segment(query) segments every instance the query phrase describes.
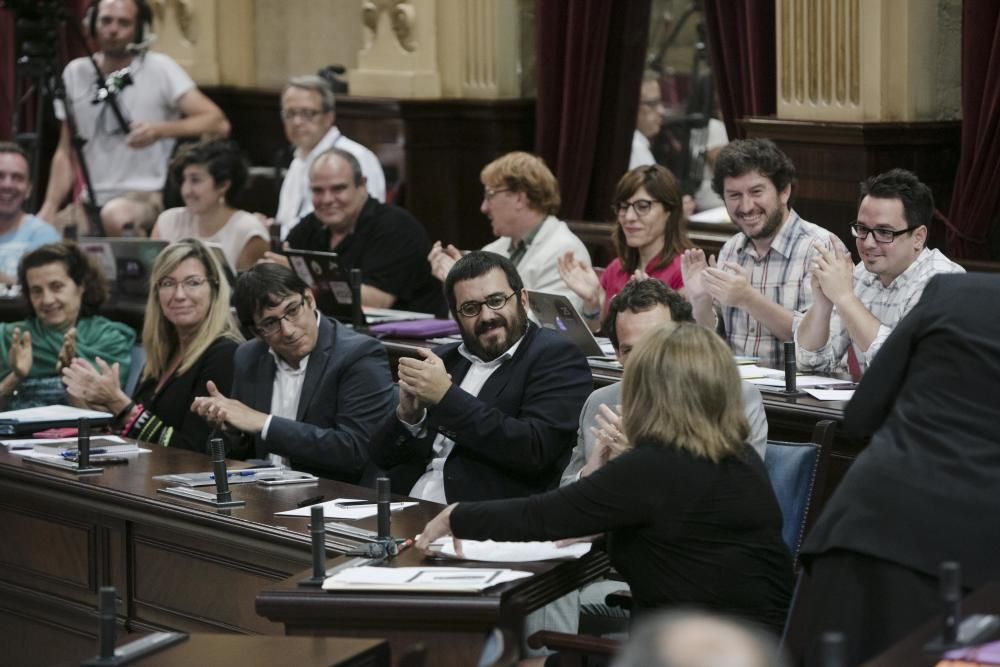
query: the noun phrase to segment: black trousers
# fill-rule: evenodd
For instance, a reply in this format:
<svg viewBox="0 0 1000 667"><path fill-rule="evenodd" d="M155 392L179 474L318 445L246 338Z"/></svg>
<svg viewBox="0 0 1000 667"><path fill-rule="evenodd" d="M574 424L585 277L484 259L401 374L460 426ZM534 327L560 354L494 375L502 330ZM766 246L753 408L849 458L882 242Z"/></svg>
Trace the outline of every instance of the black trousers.
<svg viewBox="0 0 1000 667"><path fill-rule="evenodd" d="M845 634L847 665L859 665L883 652L923 623L943 611L937 578L889 561L847 550L833 550L810 559L802 573L786 634L785 646L795 665L820 665L819 639L826 631L838 631Z"/></svg>

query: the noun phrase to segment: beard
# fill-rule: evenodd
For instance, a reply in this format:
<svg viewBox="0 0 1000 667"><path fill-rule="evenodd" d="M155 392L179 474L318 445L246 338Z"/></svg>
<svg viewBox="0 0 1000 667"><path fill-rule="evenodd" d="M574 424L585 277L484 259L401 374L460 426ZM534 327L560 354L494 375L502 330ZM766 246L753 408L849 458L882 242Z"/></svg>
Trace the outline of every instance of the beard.
<svg viewBox="0 0 1000 667"><path fill-rule="evenodd" d="M479 321L471 332L465 327L461 328L462 339L467 349L478 358L486 362L492 361L506 352L525 334L527 327L527 312L518 298L515 315L509 321L497 312L494 319L487 321ZM480 341L479 336L487 332L501 327L506 334L501 338L491 340L485 344Z"/></svg>
<svg viewBox="0 0 1000 667"><path fill-rule="evenodd" d="M764 224L758 232L750 236L751 239L756 240L766 239L773 236L784 220L783 210L779 207L767 218Z"/></svg>

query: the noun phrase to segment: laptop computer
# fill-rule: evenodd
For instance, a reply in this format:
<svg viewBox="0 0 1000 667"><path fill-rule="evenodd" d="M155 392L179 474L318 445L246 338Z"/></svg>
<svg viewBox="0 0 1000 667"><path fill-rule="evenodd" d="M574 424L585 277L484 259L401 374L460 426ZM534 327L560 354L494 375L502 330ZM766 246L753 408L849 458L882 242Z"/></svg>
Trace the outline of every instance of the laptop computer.
<svg viewBox="0 0 1000 667"><path fill-rule="evenodd" d="M537 321L541 327L556 331L573 341L587 357L602 357L606 356L584 319L575 308L568 298L563 295L527 290L530 307Z"/></svg>
<svg viewBox="0 0 1000 667"><path fill-rule="evenodd" d="M313 291L320 311L346 324L353 324L353 296L350 280L350 268L342 264L337 253L294 249L286 249L285 253L293 270ZM393 309L362 307L361 317L363 325L423 319L432 319L434 315Z"/></svg>
<svg viewBox="0 0 1000 667"><path fill-rule="evenodd" d="M101 269L108 282L110 301L118 303L125 302L145 304L150 287L149 282L155 260L162 250L170 244L166 240L142 238L122 238L84 237L78 241L81 249L91 257ZM235 283L235 275L226 258L222 249L218 244L205 243L222 267L225 278L232 288Z"/></svg>

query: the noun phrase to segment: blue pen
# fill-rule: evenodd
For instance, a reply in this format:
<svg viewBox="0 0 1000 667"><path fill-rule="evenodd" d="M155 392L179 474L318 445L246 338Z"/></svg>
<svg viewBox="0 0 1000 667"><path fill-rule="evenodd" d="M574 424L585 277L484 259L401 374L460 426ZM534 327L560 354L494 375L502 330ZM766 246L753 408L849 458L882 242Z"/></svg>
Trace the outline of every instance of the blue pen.
<svg viewBox="0 0 1000 667"><path fill-rule="evenodd" d="M227 478L235 476L242 477L246 477L255 476L258 472L255 470L243 470L239 471L235 471L227 472ZM214 480L216 475L210 474L208 478Z"/></svg>
<svg viewBox="0 0 1000 667"><path fill-rule="evenodd" d="M61 453L62 457L69 459L74 459L78 457L78 451L74 450L70 451L66 451ZM107 450L103 448L99 448L90 450L90 455L98 455L107 453Z"/></svg>

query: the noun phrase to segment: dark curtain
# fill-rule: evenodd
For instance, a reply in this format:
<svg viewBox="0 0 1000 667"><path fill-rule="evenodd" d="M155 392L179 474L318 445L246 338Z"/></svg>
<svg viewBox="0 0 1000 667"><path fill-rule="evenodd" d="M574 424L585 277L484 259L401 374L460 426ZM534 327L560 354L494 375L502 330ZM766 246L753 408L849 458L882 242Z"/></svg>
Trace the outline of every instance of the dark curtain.
<svg viewBox="0 0 1000 667"><path fill-rule="evenodd" d="M535 149L546 161L559 181L562 198L561 217L572 220L605 220L617 181L627 168L638 105L639 91L647 45L650 0L631 0L620 4L601 0L535 0L535 41L537 69L537 96Z"/></svg>
<svg viewBox="0 0 1000 667"><path fill-rule="evenodd" d="M16 18L22 14L6 9L0 9L0 140L13 140L14 134L12 124L16 104L15 91L17 43L19 36L15 30ZM84 49L75 33L76 26L80 24L89 0L64 0L66 22L72 22L76 25L65 25L60 30L57 70L61 72L63 66L70 60L85 54ZM32 100L20 110L22 118L20 131L31 130L34 124L35 109ZM30 2L20 3L30 6Z"/></svg>
<svg viewBox="0 0 1000 667"><path fill-rule="evenodd" d="M992 0L964 0L962 8L962 42L961 107L962 113L961 150L949 214L952 223L947 232L947 246L949 257L965 259L990 259L990 233L996 226L1000 209L1000 188L996 183L1000 172L1000 4Z"/></svg>
<svg viewBox="0 0 1000 667"><path fill-rule="evenodd" d="M743 138L743 133L737 125L738 120L751 116L767 116L776 114L776 55L775 0L704 0L704 19L712 69L716 82L723 117L730 139Z"/></svg>

